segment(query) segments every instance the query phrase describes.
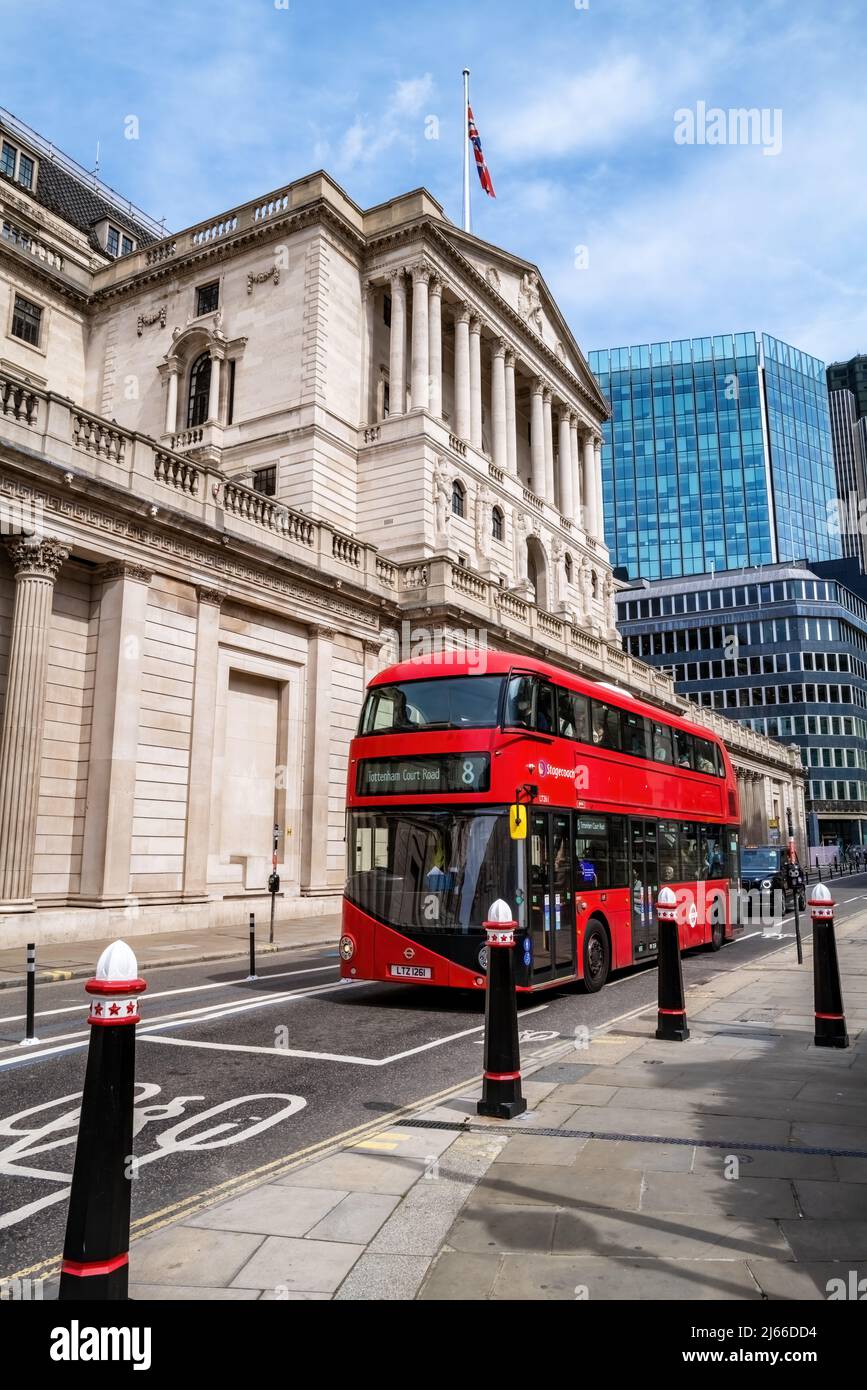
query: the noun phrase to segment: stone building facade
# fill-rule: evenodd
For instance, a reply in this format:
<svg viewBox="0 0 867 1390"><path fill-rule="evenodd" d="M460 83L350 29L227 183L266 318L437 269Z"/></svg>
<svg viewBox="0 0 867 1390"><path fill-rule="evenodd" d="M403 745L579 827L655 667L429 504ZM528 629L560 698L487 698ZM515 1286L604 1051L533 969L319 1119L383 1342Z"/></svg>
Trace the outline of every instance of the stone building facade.
<svg viewBox="0 0 867 1390"><path fill-rule="evenodd" d="M604 542L599 453L606 404L580 350L535 266L456 229L424 189L363 211L323 172L171 236L9 117L0 115L0 534L0 938L5 942L239 922L264 894L276 827L283 919L335 909L344 879L344 795L348 750L367 678L408 644L482 644L541 654L679 711L686 707L667 677L622 652L614 625L615 587ZM723 730L740 765L799 800L801 764L782 746L702 710L691 714Z"/></svg>

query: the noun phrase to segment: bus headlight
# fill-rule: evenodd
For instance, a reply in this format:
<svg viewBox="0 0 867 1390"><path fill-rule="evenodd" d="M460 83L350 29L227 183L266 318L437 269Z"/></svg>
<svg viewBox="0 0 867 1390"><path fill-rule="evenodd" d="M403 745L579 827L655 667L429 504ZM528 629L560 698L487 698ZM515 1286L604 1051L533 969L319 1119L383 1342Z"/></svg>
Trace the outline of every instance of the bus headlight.
<svg viewBox="0 0 867 1390"><path fill-rule="evenodd" d="M767 879L762 881L761 886L763 890L771 889L771 880Z"/></svg>
<svg viewBox="0 0 867 1390"><path fill-rule="evenodd" d="M343 935L340 939L338 948L340 956L344 961L348 961L353 958L355 951L355 942L351 937Z"/></svg>

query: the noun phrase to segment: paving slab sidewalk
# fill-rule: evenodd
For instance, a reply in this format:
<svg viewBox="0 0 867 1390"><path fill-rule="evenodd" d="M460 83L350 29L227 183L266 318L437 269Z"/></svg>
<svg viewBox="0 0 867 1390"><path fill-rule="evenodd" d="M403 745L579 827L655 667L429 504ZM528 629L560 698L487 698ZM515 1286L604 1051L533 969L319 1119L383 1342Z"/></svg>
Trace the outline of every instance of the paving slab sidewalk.
<svg viewBox="0 0 867 1390"><path fill-rule="evenodd" d="M131 935L128 939L136 955L141 973L160 966L198 963L246 956L249 949L248 909L241 908L238 924L207 929ZM117 936L117 931L111 935L59 943L37 944L37 984L86 977L92 974L100 954ZM319 945L336 946L340 935L340 915L329 914L276 924L274 945L269 945L267 912L257 912L257 958L288 949ZM0 949L0 989L25 985L26 980L26 950L22 947Z"/></svg>
<svg viewBox="0 0 867 1390"><path fill-rule="evenodd" d="M435 1106L372 1125L343 1145L293 1164L276 1176L135 1241L130 1254L133 1298L274 1300L825 1299L830 1280L867 1276L867 911L837 929L851 1047L844 1052L812 1046L812 965L809 942L800 968L791 945L758 962L733 967L688 993L690 1040L682 1045L655 1041L655 1010L641 1012L591 1034L587 1047L555 1043L524 1079L529 1111L509 1125L476 1117L477 1084L457 1089Z"/></svg>

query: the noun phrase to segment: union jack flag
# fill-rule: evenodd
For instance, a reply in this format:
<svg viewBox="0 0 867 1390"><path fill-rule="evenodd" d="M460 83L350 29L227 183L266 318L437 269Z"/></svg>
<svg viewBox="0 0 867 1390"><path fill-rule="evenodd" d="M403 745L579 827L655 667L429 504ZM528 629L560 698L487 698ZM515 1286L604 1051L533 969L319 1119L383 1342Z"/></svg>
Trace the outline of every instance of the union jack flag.
<svg viewBox="0 0 867 1390"><path fill-rule="evenodd" d="M468 106L468 128L469 138L474 150L476 165L481 185L486 194L492 198L496 196L490 173L483 153L479 133L475 123L472 108Z"/></svg>

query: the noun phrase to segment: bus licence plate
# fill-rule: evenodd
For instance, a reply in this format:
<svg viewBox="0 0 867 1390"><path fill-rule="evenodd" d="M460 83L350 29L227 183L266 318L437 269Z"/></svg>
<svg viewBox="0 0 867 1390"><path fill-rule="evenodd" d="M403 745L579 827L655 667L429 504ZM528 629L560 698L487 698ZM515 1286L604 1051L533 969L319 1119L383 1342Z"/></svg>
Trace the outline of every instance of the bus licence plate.
<svg viewBox="0 0 867 1390"><path fill-rule="evenodd" d="M411 966L399 964L389 964L389 974L394 977L417 979L428 979L432 977L432 968L423 966Z"/></svg>

